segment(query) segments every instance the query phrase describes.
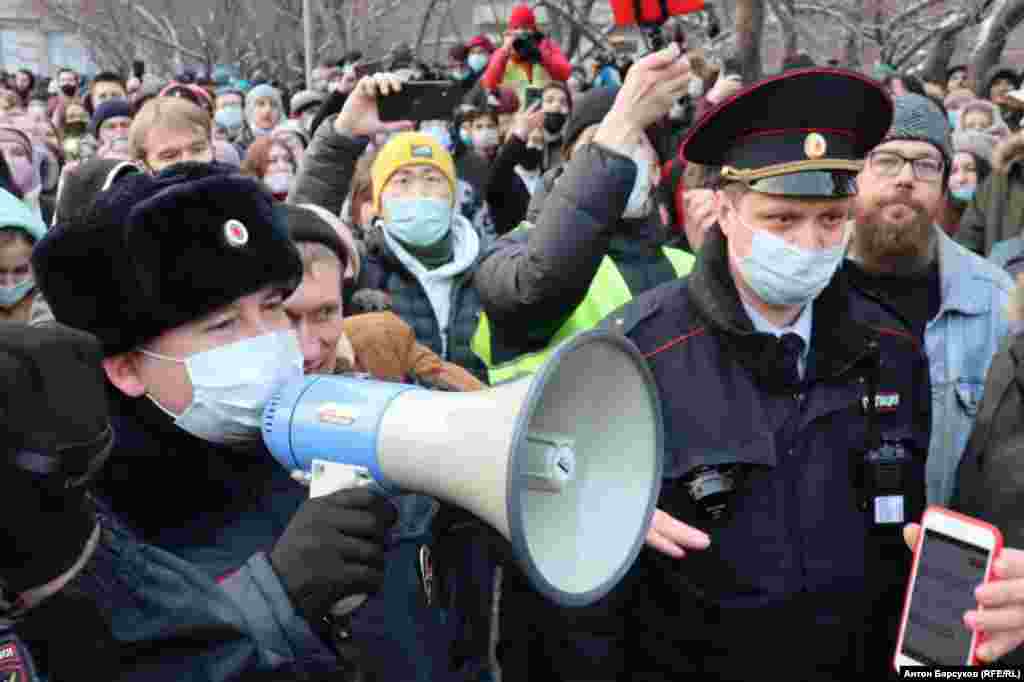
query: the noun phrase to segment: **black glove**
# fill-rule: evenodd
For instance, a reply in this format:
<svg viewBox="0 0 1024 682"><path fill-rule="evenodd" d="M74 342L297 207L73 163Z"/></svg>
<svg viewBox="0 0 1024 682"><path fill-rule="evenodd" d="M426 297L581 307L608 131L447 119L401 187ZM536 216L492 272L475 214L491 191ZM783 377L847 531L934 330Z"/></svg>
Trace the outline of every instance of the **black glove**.
<svg viewBox="0 0 1024 682"><path fill-rule="evenodd" d="M0 468L3 489L0 495L0 578L8 591L16 593L50 582L70 569L80 556L96 524L82 484L99 468L113 441L109 423L100 343L92 335L55 324L35 328L15 323L0 323Z"/></svg>
<svg viewBox="0 0 1024 682"><path fill-rule="evenodd" d="M280 578L296 609L313 627L318 629L332 606L341 599L351 595L376 593L383 583L385 558L384 537L397 519L396 510L385 498L367 488L341 490L329 495L308 500L301 506L270 554L270 562Z"/></svg>

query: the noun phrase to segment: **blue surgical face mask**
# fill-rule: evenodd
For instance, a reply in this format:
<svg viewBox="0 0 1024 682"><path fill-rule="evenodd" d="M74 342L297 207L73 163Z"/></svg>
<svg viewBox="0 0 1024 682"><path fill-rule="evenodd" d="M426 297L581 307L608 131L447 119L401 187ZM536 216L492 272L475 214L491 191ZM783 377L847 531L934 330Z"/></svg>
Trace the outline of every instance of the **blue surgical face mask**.
<svg viewBox="0 0 1024 682"><path fill-rule="evenodd" d="M738 210L733 206L734 218L753 233L751 254L739 260L738 266L744 279L758 297L767 304L781 306L804 305L814 300L828 285L845 254L851 232L848 226L840 244L820 250L806 250L790 244L784 239L764 230L753 228L740 219Z"/></svg>
<svg viewBox="0 0 1024 682"><path fill-rule="evenodd" d="M960 116L960 112L951 110L947 112L949 122L952 128L956 130Z"/></svg>
<svg viewBox="0 0 1024 682"><path fill-rule="evenodd" d="M234 140L241 131L244 121L244 116L241 107L235 106L230 106L222 109L215 114L215 122L226 129L228 134L228 139Z"/></svg>
<svg viewBox="0 0 1024 682"><path fill-rule="evenodd" d="M24 281L12 286L0 286L0 307L13 307L23 300L35 287L34 277L27 277Z"/></svg>
<svg viewBox="0 0 1024 682"><path fill-rule="evenodd" d="M448 234L452 221L452 208L449 199L417 198L405 199L385 197L382 202L385 229L392 236L405 244L415 247L427 247L437 243Z"/></svg>
<svg viewBox="0 0 1024 682"><path fill-rule="evenodd" d="M951 190L952 197L957 200L964 203L969 203L974 197L976 190L976 186L973 185Z"/></svg>
<svg viewBox="0 0 1024 682"><path fill-rule="evenodd" d="M472 136L470 132L465 130L460 129L459 133L460 139L464 145L471 148L472 146Z"/></svg>
<svg viewBox="0 0 1024 682"><path fill-rule="evenodd" d="M479 73L483 71L489 62L489 58L487 55L480 53L471 54L467 59L467 64L475 73Z"/></svg>

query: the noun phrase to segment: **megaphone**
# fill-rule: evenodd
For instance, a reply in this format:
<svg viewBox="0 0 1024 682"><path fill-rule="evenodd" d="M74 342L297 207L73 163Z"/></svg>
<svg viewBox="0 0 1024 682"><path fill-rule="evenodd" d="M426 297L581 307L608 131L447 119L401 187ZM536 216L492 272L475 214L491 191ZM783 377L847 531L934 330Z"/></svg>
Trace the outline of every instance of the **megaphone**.
<svg viewBox="0 0 1024 682"><path fill-rule="evenodd" d="M344 463L388 490L426 494L465 509L487 523L509 541L520 565L536 590L561 606L585 606L605 596L625 575L641 550L660 490L664 456L662 412L654 380L639 350L622 335L588 330L559 345L537 374L473 394L437 392L410 385L325 375L304 377L284 386L266 405L262 427L264 440L274 457L289 470L311 471L315 460Z"/></svg>

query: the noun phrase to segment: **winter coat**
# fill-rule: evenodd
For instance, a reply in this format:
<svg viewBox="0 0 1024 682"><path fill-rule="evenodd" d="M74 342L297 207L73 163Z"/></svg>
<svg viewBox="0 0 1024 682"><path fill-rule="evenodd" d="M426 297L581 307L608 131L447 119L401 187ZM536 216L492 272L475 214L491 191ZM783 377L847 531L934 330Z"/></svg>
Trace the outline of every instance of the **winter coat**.
<svg viewBox="0 0 1024 682"><path fill-rule="evenodd" d="M338 372L364 372L379 380L386 381L416 383L442 390L469 391L484 389L485 385L460 366L444 361L428 348L417 342L412 328L393 313L369 313L348 317L343 321L344 337L352 352L343 356L339 353Z"/></svg>
<svg viewBox="0 0 1024 682"><path fill-rule="evenodd" d="M982 256L990 256L994 243L1020 236L1024 222L1024 132L1018 132L998 146L993 156L993 170L987 179L981 184L964 212L956 237L956 241Z"/></svg>
<svg viewBox="0 0 1024 682"><path fill-rule="evenodd" d="M595 145L586 145L577 150L570 162L545 175L531 202L531 211L537 210L533 229L516 231L501 238L483 253L475 282L492 328L492 355L496 365L547 346L549 340L585 298L604 256L610 256L634 296L676 278L675 270L662 251L666 233L656 213L643 220L623 220L621 216L636 177L636 166L630 159Z"/></svg>
<svg viewBox="0 0 1024 682"><path fill-rule="evenodd" d="M795 386L785 380L776 337L755 330L736 292L721 231L713 227L691 274L641 295L608 319L606 325L627 335L645 356L656 382L665 416L666 463L658 508L712 536L711 546L678 560L646 547L622 583L607 598L585 609L547 609L535 616L538 628L544 628L555 680L754 680L770 669L785 669L790 680L886 679L911 556L896 524L873 538L850 477L850 456L866 447L868 428L861 406L866 396L865 375L879 373L879 391L899 395L898 408L877 415L881 436L902 441L913 454L908 466L907 518L917 518L924 505L923 468L928 438L928 364L919 346L887 311L850 291L840 273L813 303L812 332L804 383ZM701 466L731 465L737 486L723 515L711 521L700 516L684 476ZM800 641L800 655L792 656L787 643Z"/></svg>
<svg viewBox="0 0 1024 682"><path fill-rule="evenodd" d="M29 616L19 630L30 640L38 632L47 661L68 665L61 652L79 649L82 637L94 643L93 674L100 679L179 682L246 679L249 674L266 674L280 680L299 679L295 674L344 675L344 663L295 610L267 555L308 493L259 443L248 450L234 450L202 441L179 428L147 398L113 398L114 449L93 485L103 531L98 548L86 565L49 607ZM87 622L61 622L61 612L99 609L98 626L82 632ZM51 619L49 628L39 628L35 618Z"/></svg>
<svg viewBox="0 0 1024 682"><path fill-rule="evenodd" d="M486 90L494 92L499 86L513 88L522 107L525 107L527 87L542 87L552 81L566 82L571 74L571 66L556 43L549 38L543 38L538 45L542 61L537 64L531 64L520 61L511 48L501 47L493 53L480 82Z"/></svg>
<svg viewBox="0 0 1024 682"><path fill-rule="evenodd" d="M356 287L386 291L390 297L392 311L413 329L416 339L444 360L456 363L483 381L486 375L482 362L471 351L470 344L480 317L481 304L472 280L476 271L480 250L479 237L464 217L457 215L452 228L454 243L454 261L429 272L381 227L369 234L367 241L368 253Z"/></svg>
<svg viewBox="0 0 1024 682"><path fill-rule="evenodd" d="M993 523L1002 531L1006 546L1024 547L1024 448L1024 334L1019 333L1011 337L994 359L986 379L984 398L981 403L976 421L958 470L954 504L965 513Z"/></svg>
<svg viewBox="0 0 1024 682"><path fill-rule="evenodd" d="M526 143L512 134L501 147L495 160L486 190L486 197L493 216L496 234L500 237L515 228L525 217L532 193L516 168L527 151Z"/></svg>
<svg viewBox="0 0 1024 682"><path fill-rule="evenodd" d="M991 362L1008 331L1007 302L1014 285L1007 274L956 243L935 225L936 252L939 273L940 307L935 317L927 322L923 339L925 351L929 359L932 427L926 471L928 503L948 506L955 484L957 467L966 445L982 398L985 378ZM884 301L884 293L862 290L864 295Z"/></svg>

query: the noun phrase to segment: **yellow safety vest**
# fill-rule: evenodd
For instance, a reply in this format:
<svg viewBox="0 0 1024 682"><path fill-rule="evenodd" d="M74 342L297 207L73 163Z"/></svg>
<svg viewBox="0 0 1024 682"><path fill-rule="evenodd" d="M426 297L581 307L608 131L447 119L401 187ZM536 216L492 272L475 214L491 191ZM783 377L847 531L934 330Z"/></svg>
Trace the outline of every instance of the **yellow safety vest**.
<svg viewBox="0 0 1024 682"><path fill-rule="evenodd" d="M489 321L485 313L481 313L480 321L471 343L471 348L487 367L491 386L535 373L545 362L556 346L578 333L594 328L610 314L630 301L633 296L614 261L605 255L597 271L585 298L570 316L555 333L545 348L535 352L521 355L510 361L496 365L492 361L491 333ZM666 247L661 249L679 278L689 273L694 262L693 256L681 250Z"/></svg>

